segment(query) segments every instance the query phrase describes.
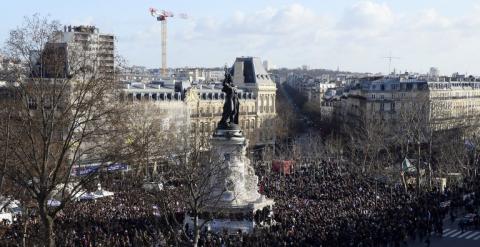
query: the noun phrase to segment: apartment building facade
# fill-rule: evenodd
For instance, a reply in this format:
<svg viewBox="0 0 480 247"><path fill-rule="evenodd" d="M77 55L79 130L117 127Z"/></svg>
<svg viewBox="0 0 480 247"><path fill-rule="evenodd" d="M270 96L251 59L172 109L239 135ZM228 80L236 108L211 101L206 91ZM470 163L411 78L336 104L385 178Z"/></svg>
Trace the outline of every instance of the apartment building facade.
<svg viewBox="0 0 480 247"><path fill-rule="evenodd" d="M346 96L337 101L333 102L335 120L352 125L358 124L358 120L369 121L377 118L388 121L393 124L404 118L406 114L422 114L432 131L452 130L458 128L472 127L479 124L478 119L480 115L480 81L474 79L458 81L444 78L433 81L426 78L394 76L396 77L379 77L361 78L347 89Z"/></svg>
<svg viewBox="0 0 480 247"><path fill-rule="evenodd" d="M126 84L121 97L122 102L137 104L146 103L155 105L162 109L174 121L181 121L190 125L191 130L204 134L210 135L215 129L222 116L225 95L222 91L221 83L200 84L177 82L166 82L164 83L150 84L134 83ZM237 58L231 70L233 81L238 88L238 95L240 103L240 113L239 124L250 139L251 144L261 146L274 144L275 138L274 124L276 115L275 101L276 93L276 86L269 75L263 67L259 58L252 57ZM182 116L179 112L186 113Z"/></svg>

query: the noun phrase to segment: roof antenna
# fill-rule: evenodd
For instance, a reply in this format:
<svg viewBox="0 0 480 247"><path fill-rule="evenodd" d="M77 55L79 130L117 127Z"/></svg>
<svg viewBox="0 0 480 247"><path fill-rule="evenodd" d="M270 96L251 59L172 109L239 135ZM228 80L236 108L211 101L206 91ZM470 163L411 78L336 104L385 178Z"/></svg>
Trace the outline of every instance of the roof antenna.
<svg viewBox="0 0 480 247"><path fill-rule="evenodd" d="M386 57L384 57L384 59L388 59L389 64L388 67L388 74L391 74L391 68L392 60L395 59L400 59L400 57L396 57L392 56L392 52L390 52L390 55Z"/></svg>

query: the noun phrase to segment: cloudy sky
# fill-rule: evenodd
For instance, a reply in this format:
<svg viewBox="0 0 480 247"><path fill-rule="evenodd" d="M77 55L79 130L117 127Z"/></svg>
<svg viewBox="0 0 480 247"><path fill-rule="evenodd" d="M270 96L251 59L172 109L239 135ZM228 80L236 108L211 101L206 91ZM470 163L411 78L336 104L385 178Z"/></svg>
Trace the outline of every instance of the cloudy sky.
<svg viewBox="0 0 480 247"><path fill-rule="evenodd" d="M400 58L392 60L392 66L401 71L425 72L432 66L438 67L442 73L460 72L480 75L480 0L474 0L314 0L295 1L281 0L87 0L19 0L2 2L2 15L0 25L0 40L4 41L11 29L21 24L23 17L38 13L60 20L65 25L92 24L100 28L101 32L114 33L117 37L118 52L128 60L129 64L160 67L160 26L148 13L148 7L170 10L175 13L187 13L190 19L173 18L168 23L168 56L169 66L222 66L226 63L232 63L237 56L257 56L268 60L279 67L298 67L304 64L314 68L337 69L361 72L388 72L388 61L384 57L391 55Z"/></svg>

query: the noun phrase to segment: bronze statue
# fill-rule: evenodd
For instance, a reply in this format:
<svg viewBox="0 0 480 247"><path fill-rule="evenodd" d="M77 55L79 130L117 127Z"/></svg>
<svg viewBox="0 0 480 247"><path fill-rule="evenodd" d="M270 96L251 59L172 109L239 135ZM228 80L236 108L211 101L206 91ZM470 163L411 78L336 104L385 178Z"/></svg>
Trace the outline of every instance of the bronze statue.
<svg viewBox="0 0 480 247"><path fill-rule="evenodd" d="M222 117L218 125L221 128L234 128L238 125L239 111L239 101L237 91L237 89L233 83L232 76L229 71L225 66L225 78L223 81L223 86L222 91L226 94Z"/></svg>

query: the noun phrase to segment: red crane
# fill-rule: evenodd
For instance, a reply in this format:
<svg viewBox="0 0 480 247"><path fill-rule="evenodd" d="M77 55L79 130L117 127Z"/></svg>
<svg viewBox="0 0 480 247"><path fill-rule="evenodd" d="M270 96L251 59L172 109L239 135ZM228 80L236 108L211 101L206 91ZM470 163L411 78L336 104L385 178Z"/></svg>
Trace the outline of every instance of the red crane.
<svg viewBox="0 0 480 247"><path fill-rule="evenodd" d="M164 10L158 10L154 8L150 8L149 10L151 15L156 18L156 20L161 22L161 37L162 59L162 64L161 73L163 77L167 77L167 19L174 17L174 15L172 12ZM188 17L186 14L182 13L178 16L183 19L187 19Z"/></svg>

